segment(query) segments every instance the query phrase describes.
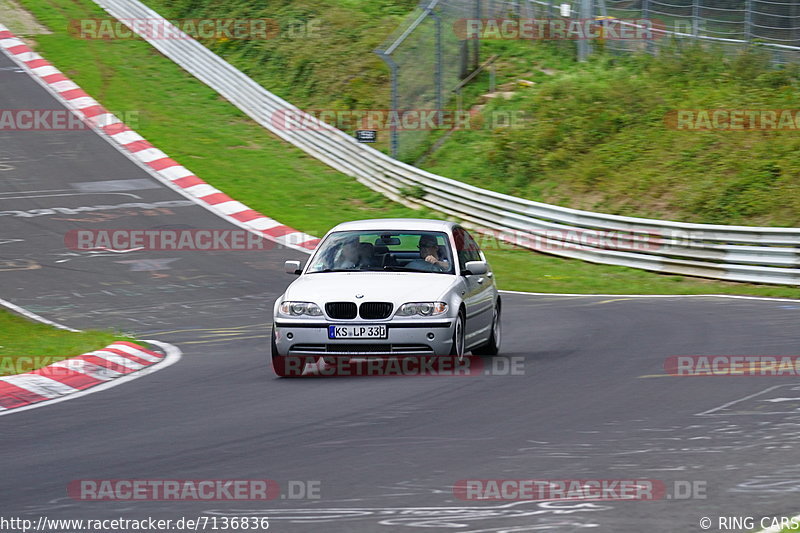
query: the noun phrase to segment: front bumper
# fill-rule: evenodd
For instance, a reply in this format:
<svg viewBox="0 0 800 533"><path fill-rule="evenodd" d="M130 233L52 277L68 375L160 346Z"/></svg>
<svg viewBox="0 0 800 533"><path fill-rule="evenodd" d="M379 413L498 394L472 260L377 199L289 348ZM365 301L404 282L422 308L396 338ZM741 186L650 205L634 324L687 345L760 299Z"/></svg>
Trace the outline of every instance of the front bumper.
<svg viewBox="0 0 800 533"><path fill-rule="evenodd" d="M384 356L439 355L450 355L452 347L454 319L440 319L391 321L308 321L276 319L273 328L278 355L350 356L355 357ZM387 339L328 339L328 325L378 325L387 325Z"/></svg>

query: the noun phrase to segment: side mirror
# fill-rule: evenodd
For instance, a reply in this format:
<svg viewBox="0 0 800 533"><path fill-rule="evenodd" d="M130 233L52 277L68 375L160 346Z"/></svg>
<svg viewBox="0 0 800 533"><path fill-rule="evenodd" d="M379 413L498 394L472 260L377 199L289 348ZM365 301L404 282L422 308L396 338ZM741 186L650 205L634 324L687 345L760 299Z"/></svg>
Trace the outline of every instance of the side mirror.
<svg viewBox="0 0 800 533"><path fill-rule="evenodd" d="M464 274L471 275L482 275L488 273L488 264L484 261L468 261L465 265Z"/></svg>
<svg viewBox="0 0 800 533"><path fill-rule="evenodd" d="M302 271L301 262L296 260L289 260L285 261L284 268L286 273L299 275Z"/></svg>

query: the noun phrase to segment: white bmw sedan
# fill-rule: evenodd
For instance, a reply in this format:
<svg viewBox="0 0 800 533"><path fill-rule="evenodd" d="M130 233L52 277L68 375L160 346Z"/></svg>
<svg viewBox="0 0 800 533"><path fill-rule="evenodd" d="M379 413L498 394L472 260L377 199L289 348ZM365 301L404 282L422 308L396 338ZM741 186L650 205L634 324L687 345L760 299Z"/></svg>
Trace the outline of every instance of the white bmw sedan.
<svg viewBox="0 0 800 533"><path fill-rule="evenodd" d="M452 355L461 358L468 351L483 355L495 355L499 352L501 337L501 301L491 269L476 242L465 229L452 222L418 219L376 219L342 223L326 234L308 262L286 261L286 272L299 276L275 302L272 341L272 366L279 376L294 376L307 363L334 358L394 357Z"/></svg>

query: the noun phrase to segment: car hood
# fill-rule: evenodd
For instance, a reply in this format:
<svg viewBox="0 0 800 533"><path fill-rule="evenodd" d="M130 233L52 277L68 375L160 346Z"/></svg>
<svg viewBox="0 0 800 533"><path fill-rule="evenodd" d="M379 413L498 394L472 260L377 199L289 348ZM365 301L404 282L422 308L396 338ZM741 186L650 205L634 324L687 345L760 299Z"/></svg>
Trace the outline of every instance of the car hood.
<svg viewBox="0 0 800 533"><path fill-rule="evenodd" d="M308 301L319 303L334 301L379 301L392 302L396 305L413 301L431 301L442 300L445 294L458 283L463 283L460 277L447 274L391 272L330 272L304 275L290 285L284 295L283 300ZM357 298L357 294L364 297Z"/></svg>

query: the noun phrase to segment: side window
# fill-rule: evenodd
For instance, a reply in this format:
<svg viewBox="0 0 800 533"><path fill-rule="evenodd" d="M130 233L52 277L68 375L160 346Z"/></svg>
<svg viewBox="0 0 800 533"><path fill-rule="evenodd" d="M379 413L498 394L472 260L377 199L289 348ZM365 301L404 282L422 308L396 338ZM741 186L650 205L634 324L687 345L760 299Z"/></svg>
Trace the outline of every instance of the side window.
<svg viewBox="0 0 800 533"><path fill-rule="evenodd" d="M463 270L467 261L481 261L480 249L473 239L464 229L459 227L454 229L454 238L456 246L456 250L460 267Z"/></svg>

